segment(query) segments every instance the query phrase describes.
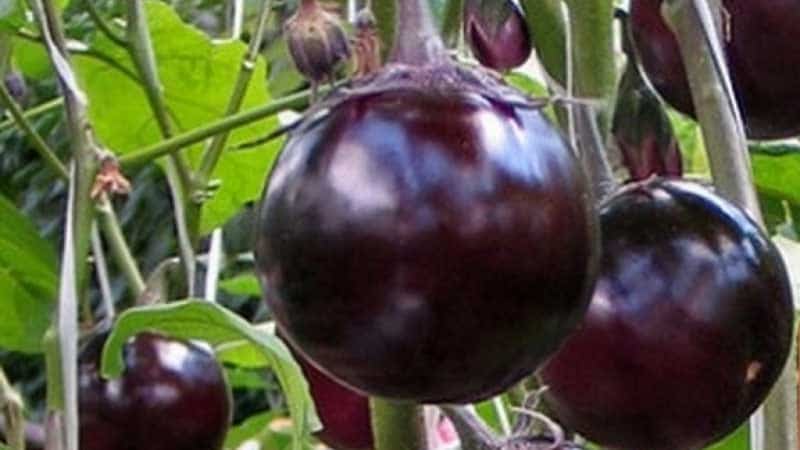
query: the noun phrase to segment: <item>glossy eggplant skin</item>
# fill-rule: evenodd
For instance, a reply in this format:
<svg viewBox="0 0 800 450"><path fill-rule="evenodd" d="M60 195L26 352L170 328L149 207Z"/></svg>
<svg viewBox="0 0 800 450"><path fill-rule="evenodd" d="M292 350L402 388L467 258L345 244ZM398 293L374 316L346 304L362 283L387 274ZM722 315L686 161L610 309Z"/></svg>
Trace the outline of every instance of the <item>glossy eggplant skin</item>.
<svg viewBox="0 0 800 450"><path fill-rule="evenodd" d="M221 450L231 419L231 402L229 390L222 369L210 352L196 345L150 333L140 333L124 346L125 369L120 379L106 380L99 376L100 354L105 336L95 338L81 353L79 369L79 386L80 450Z"/></svg>
<svg viewBox="0 0 800 450"><path fill-rule="evenodd" d="M473 55L483 66L500 71L506 71L522 65L526 62L532 51L532 43L525 19L520 9L510 0L467 0L464 6L463 17L464 35Z"/></svg>
<svg viewBox="0 0 800 450"><path fill-rule="evenodd" d="M776 139L800 135L800 82L800 33L800 2L793 0L722 0L726 11L724 48L734 87L744 118L748 136L753 139ZM644 68L651 82L665 100L679 110L694 117L694 109L687 78L675 37L660 14L661 0L632 0L631 5L631 22L634 39Z"/></svg>
<svg viewBox="0 0 800 450"><path fill-rule="evenodd" d="M567 427L608 448L631 450L697 450L735 430L763 401L787 361L793 329L793 308L789 281L780 255L769 239L745 213L695 183L657 178L628 186L605 203L600 214L603 248L600 273L589 310L583 323L539 373L543 383L550 387L544 397L558 419Z"/></svg>
<svg viewBox="0 0 800 450"><path fill-rule="evenodd" d="M294 353L295 357L309 385L309 390L316 406L316 410L324 429L315 434L319 440L334 450L370 450L374 448L369 405L369 401L367 397L346 387L327 376L301 356Z"/></svg>
<svg viewBox="0 0 800 450"><path fill-rule="evenodd" d="M289 345L290 351L300 367L308 384L310 393L315 405L317 414L323 426L322 430L316 433L316 437L327 446L335 450L372 450L374 445L368 397L352 390L326 375L318 369ZM285 337L279 332L278 336L285 341Z"/></svg>
<svg viewBox="0 0 800 450"><path fill-rule="evenodd" d="M294 347L324 372L358 391L393 399L429 403L478 401L503 391L535 369L575 327L587 308L597 251L596 216L591 209L583 175L567 144L538 109L517 107L458 87L423 88L404 87L347 99L320 120L309 122L290 137L270 175L260 210L255 249L257 269L277 325Z"/></svg>

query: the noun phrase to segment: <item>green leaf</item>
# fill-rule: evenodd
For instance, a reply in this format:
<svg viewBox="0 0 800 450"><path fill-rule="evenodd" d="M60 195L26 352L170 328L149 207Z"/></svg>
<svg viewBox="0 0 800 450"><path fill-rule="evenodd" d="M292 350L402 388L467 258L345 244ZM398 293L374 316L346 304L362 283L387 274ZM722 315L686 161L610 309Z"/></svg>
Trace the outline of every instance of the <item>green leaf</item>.
<svg viewBox="0 0 800 450"><path fill-rule="evenodd" d="M178 338L203 340L214 346L244 340L257 349L276 375L283 390L293 421L294 450L299 450L302 443L310 433L321 427L306 382L298 365L283 342L273 334L258 329L230 311L212 303L199 300L189 300L163 305L129 309L119 316L117 323L109 337L103 352L102 369L104 376L115 377L121 373L123 366L121 351L124 344L129 338L144 330L156 330Z"/></svg>
<svg viewBox="0 0 800 450"><path fill-rule="evenodd" d="M765 220L770 231L774 231L777 226L781 226L785 222L786 214L785 203L788 207L789 211L795 218L800 218L800 180L797 176L800 170L800 153L790 151L783 153L762 153L757 148L752 155L752 162L755 182L760 198ZM794 226L795 232L800 233L800 225L795 221Z"/></svg>
<svg viewBox="0 0 800 450"><path fill-rule="evenodd" d="M769 193L777 197L780 197L794 204L800 204L800 177L797 176L800 171L800 154L794 153L789 153L775 156L764 154L756 153L752 155L752 161L756 186L760 192Z"/></svg>
<svg viewBox="0 0 800 450"><path fill-rule="evenodd" d="M228 433L224 445L224 449L236 449L246 442L252 440L261 442L266 434L270 433L268 425L270 421L274 419L277 415L274 411L255 415L249 417L239 425L232 428Z"/></svg>
<svg viewBox="0 0 800 450"><path fill-rule="evenodd" d="M184 23L168 4L154 0L148 0L146 8L157 64L167 106L177 132L199 127L223 116L234 87L246 48L242 42L213 43L202 31ZM121 69L136 73L127 52L99 34L91 48L113 61L114 65L86 55L75 57L76 70L90 100L90 117L103 144L118 154L123 154L161 140L160 132L139 82ZM282 143L278 140L252 149L224 153L212 177L221 181L221 186L203 208L201 219L201 232L206 233L222 225L245 205L259 197L268 171ZM265 65L263 60L258 60L242 108L247 109L269 102L269 98L265 84ZM275 117L235 130L227 141L230 146L256 140L274 130L279 125ZM197 166L204 146L198 144L187 152L190 162Z"/></svg>
<svg viewBox="0 0 800 450"><path fill-rule="evenodd" d="M26 22L26 8L23 0L0 0L0 31L14 31L22 27Z"/></svg>
<svg viewBox="0 0 800 450"><path fill-rule="evenodd" d="M234 295L258 297L261 296L261 289L257 278L251 274L243 274L220 282L219 287L228 293Z"/></svg>
<svg viewBox="0 0 800 450"><path fill-rule="evenodd" d="M550 94L546 86L523 71L512 71L504 76L504 80L510 85L531 97L536 98L549 98ZM556 113L552 102L544 107L543 111L548 118L555 123L558 123Z"/></svg>
<svg viewBox="0 0 800 450"><path fill-rule="evenodd" d="M698 123L690 118L668 108L668 114L674 130L677 141L678 140L682 154L684 174L692 176L710 177L710 172L701 129Z"/></svg>
<svg viewBox="0 0 800 450"><path fill-rule="evenodd" d="M16 67L28 78L36 80L42 80L53 75L52 66L50 63L44 46L40 44L26 40L18 38L14 40L14 48L13 59Z"/></svg>
<svg viewBox="0 0 800 450"><path fill-rule="evenodd" d="M265 378L263 373L252 370L237 367L233 368L228 368L226 371L228 383L231 388L239 388L251 390L263 390L271 384Z"/></svg>
<svg viewBox="0 0 800 450"><path fill-rule="evenodd" d="M749 430L748 423L746 422L734 432L718 443L707 448L707 450L750 450L749 441Z"/></svg>
<svg viewBox="0 0 800 450"><path fill-rule="evenodd" d="M527 73L520 71L514 71L507 74L504 78L507 83L525 93L531 96L544 98L548 96L549 94L546 87L542 83L528 75Z"/></svg>
<svg viewBox="0 0 800 450"><path fill-rule="evenodd" d="M504 395L474 405L477 413L486 424L496 432L502 434L506 433L505 426L511 427L510 421L508 397Z"/></svg>
<svg viewBox="0 0 800 450"><path fill-rule="evenodd" d="M238 340L220 345L217 349L217 356L220 361L223 362L246 368L264 368L269 366L269 362L265 359L259 349L248 342L244 340Z"/></svg>
<svg viewBox="0 0 800 450"><path fill-rule="evenodd" d="M50 322L51 311L57 289L56 256L50 244L40 237L33 223L16 209L15 205L0 195L0 276L0 315L0 348L30 353L38 353L42 351L42 338Z"/></svg>
<svg viewBox="0 0 800 450"><path fill-rule="evenodd" d="M11 450L10 447L7 446L1 443L0 444L0 450Z"/></svg>
<svg viewBox="0 0 800 450"><path fill-rule="evenodd" d="M234 450L239 448L246 442L257 442L260 450L284 450L290 448L294 443L288 421L277 412L268 412L251 416L239 425L231 429L224 445L225 450ZM304 450L309 450L312 448L310 439L306 439L300 444Z"/></svg>

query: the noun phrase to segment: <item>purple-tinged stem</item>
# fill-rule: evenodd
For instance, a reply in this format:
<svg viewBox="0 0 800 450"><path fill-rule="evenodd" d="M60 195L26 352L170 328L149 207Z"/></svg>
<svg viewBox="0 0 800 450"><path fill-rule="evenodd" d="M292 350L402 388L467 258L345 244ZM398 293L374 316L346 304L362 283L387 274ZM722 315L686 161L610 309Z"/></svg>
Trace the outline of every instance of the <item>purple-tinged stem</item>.
<svg viewBox="0 0 800 450"><path fill-rule="evenodd" d="M448 57L443 41L435 26L430 8L427 0L396 0L397 25L393 47L388 62L419 66L447 61Z"/></svg>

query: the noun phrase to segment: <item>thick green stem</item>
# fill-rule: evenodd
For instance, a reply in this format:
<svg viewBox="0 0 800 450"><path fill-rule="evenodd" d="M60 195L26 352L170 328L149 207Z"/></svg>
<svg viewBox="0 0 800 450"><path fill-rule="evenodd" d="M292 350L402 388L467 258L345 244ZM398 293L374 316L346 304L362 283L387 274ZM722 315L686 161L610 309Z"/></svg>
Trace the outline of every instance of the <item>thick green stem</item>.
<svg viewBox="0 0 800 450"><path fill-rule="evenodd" d="M551 80L559 84L562 88L566 86L566 24L561 9L562 0L521 0L521 2L536 51L539 60Z"/></svg>
<svg viewBox="0 0 800 450"><path fill-rule="evenodd" d="M605 144L610 124L612 98L616 89L616 60L613 45L613 3L606 0L565 0L569 10L569 26L571 62L567 72L568 83L572 83L567 89L574 97L595 100L590 104L567 104L567 112L569 116L570 131L579 150L585 170L594 188L596 198L600 200L615 189L616 183L607 159Z"/></svg>
<svg viewBox="0 0 800 450"><path fill-rule="evenodd" d="M720 17L721 5L718 1L712 2L714 9L704 0L669 0L663 12L674 30L678 40L688 76L695 108L701 127L717 192L749 212L754 219L763 224L760 207L754 186L743 123L736 101L721 44L721 39L714 18ZM794 369L784 371L766 402L751 420L751 450L765 450L798 448L798 427L795 421L797 404L797 379Z"/></svg>
<svg viewBox="0 0 800 450"><path fill-rule="evenodd" d="M169 138L174 134L163 93L163 89L158 75L156 62L145 11L142 0L129 0L125 3L127 7L127 33L128 49L135 66L142 79L149 103L164 138ZM190 206L188 200L192 185L192 176L184 155L178 153L168 154L167 169L167 179L170 186L176 217L176 227L178 231L179 250L186 275L187 288L189 297L193 296L196 267L194 248L196 239L195 232L199 218L199 207L189 211Z"/></svg>
<svg viewBox="0 0 800 450"><path fill-rule="evenodd" d="M27 110L23 111L21 117L29 121L30 120L38 116L55 110L59 108L63 105L63 98L59 97ZM4 132L17 126L19 126L18 121L13 116L8 120L0 122L0 133ZM0 152L2 152L1 148Z"/></svg>
<svg viewBox="0 0 800 450"><path fill-rule="evenodd" d="M370 404L372 419L372 425L375 441L375 450L424 450L426 445L422 412L422 407L412 403L398 403L380 398L370 397Z"/></svg>
<svg viewBox="0 0 800 450"><path fill-rule="evenodd" d="M615 91L617 82L616 61L613 44L615 36L613 29L613 2L606 0L565 0L569 10L569 26L572 39L572 58L574 74L574 93L576 97L596 99L600 101L599 106L606 110ZM608 111L599 111L603 113Z"/></svg>
<svg viewBox="0 0 800 450"><path fill-rule="evenodd" d="M34 129L10 94L7 90L4 84L0 82L0 104L7 108L13 119L27 136L30 140L33 147L39 154L48 166L61 177L66 178L68 175L67 169L40 135Z"/></svg>
<svg viewBox="0 0 800 450"><path fill-rule="evenodd" d="M120 157L118 162L124 167L137 167L145 164L157 158L180 150L203 141L218 134L226 132L275 115L283 110L301 108L307 105L311 95L310 91L306 90L268 103L264 105L226 117L144 148L133 151ZM320 88L320 92L325 92L328 88Z"/></svg>
<svg viewBox="0 0 800 450"><path fill-rule="evenodd" d="M272 6L272 0L263 0L257 23L256 30L251 38L248 49L243 58L234 88L224 115L228 117L236 113L240 110L257 62L260 46ZM221 156L230 133L230 131L225 131L214 136L210 143L204 152L194 180L194 199L203 198L210 178Z"/></svg>

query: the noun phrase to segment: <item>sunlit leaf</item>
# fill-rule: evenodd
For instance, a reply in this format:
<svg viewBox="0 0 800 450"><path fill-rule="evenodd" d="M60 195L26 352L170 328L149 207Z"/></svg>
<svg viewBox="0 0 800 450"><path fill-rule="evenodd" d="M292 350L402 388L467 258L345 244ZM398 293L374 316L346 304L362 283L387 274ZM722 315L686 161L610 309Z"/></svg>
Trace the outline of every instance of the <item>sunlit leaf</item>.
<svg viewBox="0 0 800 450"><path fill-rule="evenodd" d="M0 348L31 353L41 352L41 340L50 321L51 309L54 302L57 287L56 256L50 244L40 237L33 223L17 210L14 204L4 197L0 196L0 274L0 312Z"/></svg>
<svg viewBox="0 0 800 450"><path fill-rule="evenodd" d="M202 31L182 22L179 16L165 3L151 0L146 2L146 10L161 82L170 116L177 132L197 128L222 117L234 87L246 48L242 42L213 43ZM91 50L104 55L102 59L92 56L77 56L75 60L78 74L90 98L90 118L103 144L120 155L159 141L162 137L144 91L137 80L134 68L127 53L102 35L98 35ZM243 151L225 151L212 177L220 181L220 187L205 205L201 218L201 232L206 233L224 224L244 205L258 198L268 171L281 144L280 139L269 143ZM265 81L265 63L260 59L253 69L252 79L243 103L243 110L269 102ZM230 135L229 146L256 140L277 128L277 119L271 118L236 130ZM199 163L203 145L196 145L186 153L194 166Z"/></svg>

